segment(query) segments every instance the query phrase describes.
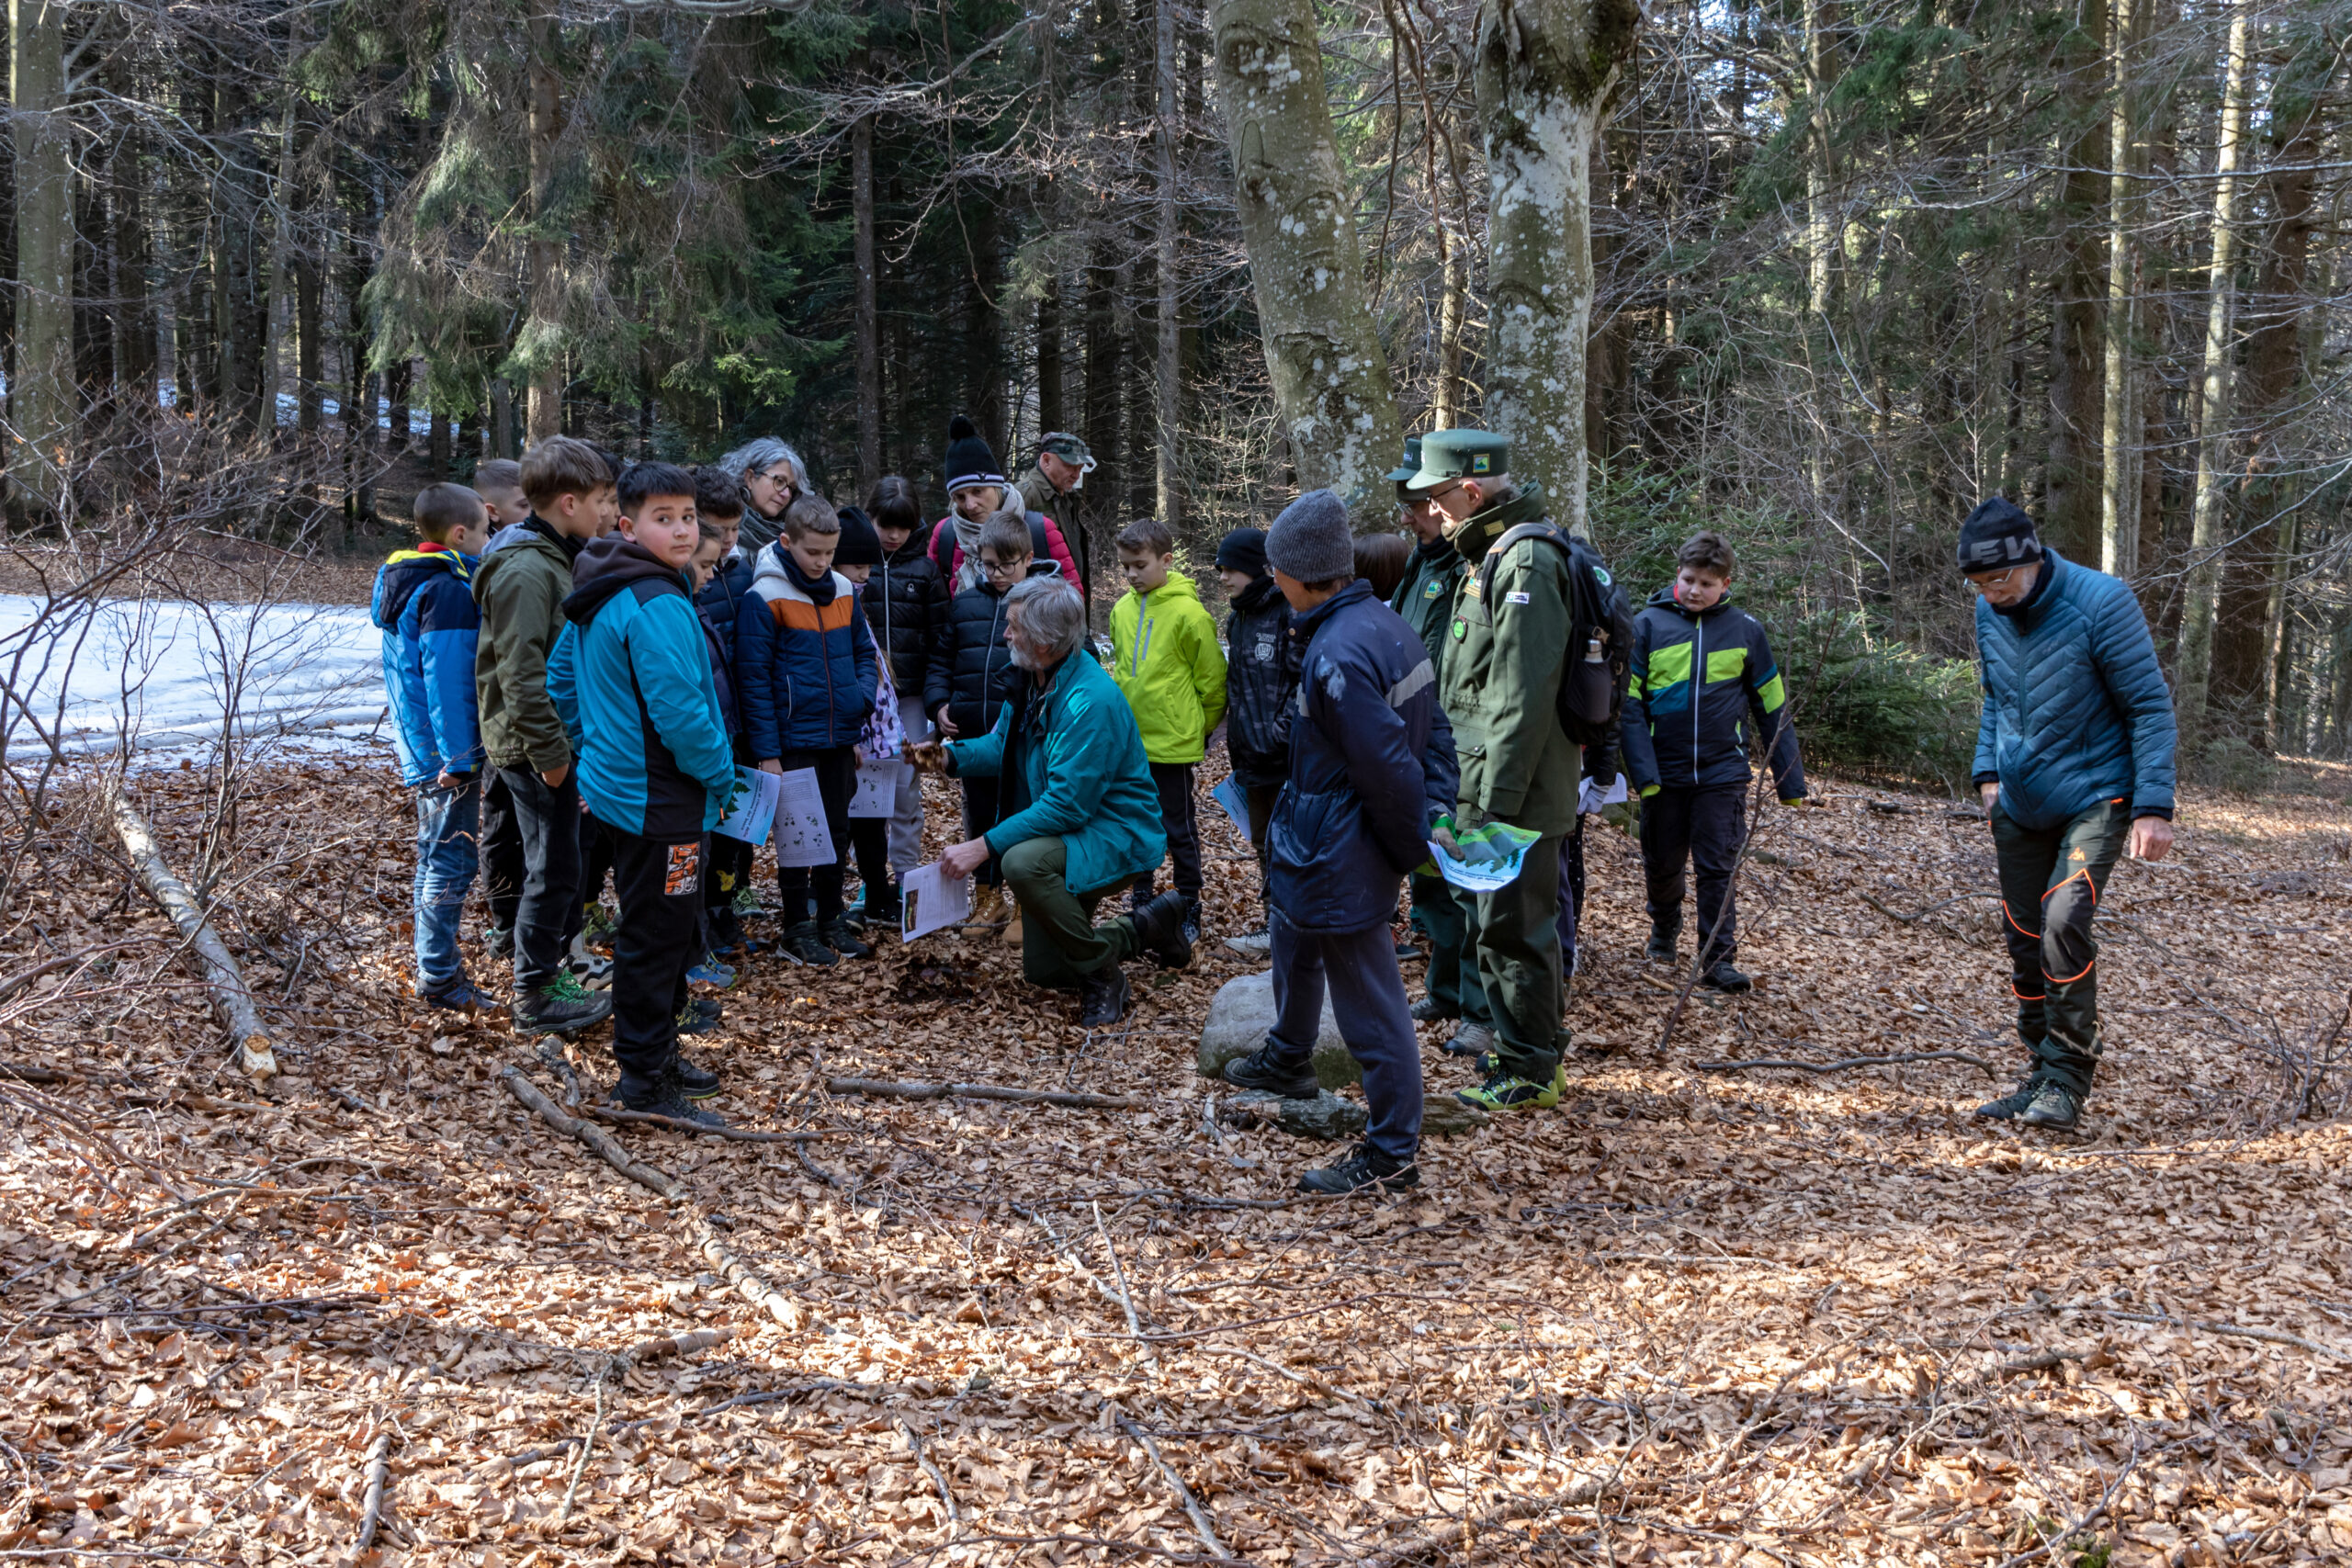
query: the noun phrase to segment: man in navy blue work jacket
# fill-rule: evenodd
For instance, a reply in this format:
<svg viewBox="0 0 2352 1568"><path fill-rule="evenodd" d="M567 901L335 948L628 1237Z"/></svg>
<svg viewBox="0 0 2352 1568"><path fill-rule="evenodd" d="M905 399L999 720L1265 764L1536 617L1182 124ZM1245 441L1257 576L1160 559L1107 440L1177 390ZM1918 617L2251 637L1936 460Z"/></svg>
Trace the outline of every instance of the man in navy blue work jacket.
<svg viewBox="0 0 2352 1568"><path fill-rule="evenodd" d="M2078 1122L2100 1053L2091 920L2117 858L2161 859L2172 845L2177 728L2172 703L2140 604L2126 583L2046 549L2027 515L2006 499L1982 502L1962 525L1958 564L1980 597L1975 616L1984 696L1973 770L1994 835L2019 1032L2032 1066L2014 1093L1979 1107L1978 1116L2067 1130Z"/></svg>
<svg viewBox="0 0 2352 1568"><path fill-rule="evenodd" d="M1355 575L1353 542L1344 504L1329 490L1305 493L1276 519L1264 546L1276 582L1293 608L1292 637L1304 642L1287 776L1270 827L1270 942L1278 1020L1261 1050L1227 1065L1227 1082L1306 1099L1319 1091L1310 1060L1328 986L1344 1043L1363 1067L1369 1121L1365 1141L1338 1164L1305 1173L1301 1190L1332 1194L1415 1187L1423 1092L1419 1048L1390 931L1403 878L1427 860L1430 823L1451 807L1456 784L1452 734L1436 699L1434 671L1420 638Z"/></svg>

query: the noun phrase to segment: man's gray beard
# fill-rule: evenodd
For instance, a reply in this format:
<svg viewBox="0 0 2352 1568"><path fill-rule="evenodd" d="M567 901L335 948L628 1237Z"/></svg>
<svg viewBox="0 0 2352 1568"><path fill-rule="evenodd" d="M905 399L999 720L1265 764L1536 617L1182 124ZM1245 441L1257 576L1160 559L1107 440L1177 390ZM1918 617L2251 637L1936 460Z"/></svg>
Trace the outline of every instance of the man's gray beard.
<svg viewBox="0 0 2352 1568"><path fill-rule="evenodd" d="M1035 655L1022 638L1008 637L1007 643L1012 659L1016 667L1024 671L1034 672L1043 668L1046 661Z"/></svg>

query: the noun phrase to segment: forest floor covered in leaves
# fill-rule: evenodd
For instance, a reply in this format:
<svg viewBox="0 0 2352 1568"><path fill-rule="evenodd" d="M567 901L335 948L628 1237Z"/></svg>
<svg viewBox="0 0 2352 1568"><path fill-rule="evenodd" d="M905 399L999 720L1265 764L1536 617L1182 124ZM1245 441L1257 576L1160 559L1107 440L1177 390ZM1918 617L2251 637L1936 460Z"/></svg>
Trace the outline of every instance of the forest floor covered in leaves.
<svg viewBox="0 0 2352 1568"><path fill-rule="evenodd" d="M2079 1135L1992 1128L1969 1115L2017 1061L1986 831L1941 800L1832 780L1825 808L1769 814L1741 886L1750 997L1693 996L1663 1039L1681 977L1644 964L1637 853L1622 833L1593 832L1588 958L1569 1009L1581 1044L1561 1109L1427 1145L1419 1191L1382 1201L1296 1199L1295 1172L1333 1149L1216 1125L1193 1050L1215 988L1253 965L1212 940L1191 972L1136 975L1139 1009L1119 1032L1087 1034L993 937L936 937L825 973L754 959L696 1055L726 1074L735 1123L806 1141L728 1142L635 1126L605 1129L679 1191L657 1197L517 1101L509 1069L560 1105L561 1072L500 1025L424 1016L408 997L409 803L385 769L289 764L254 782L217 853L218 922L266 1003L284 1075L260 1086L220 1067L220 1033L164 918L126 878L97 813L71 792L22 858L0 975L0 1556L66 1562L331 1562L370 1561L447 1564L1089 1562L2100 1564L2341 1562L2352 1556L2352 1144L2344 1120L2352 942L2352 772L2308 770L2303 792L2255 800L2189 794L2175 861L2119 867L2101 912L2108 1063ZM134 792L183 875L203 863L217 783L194 771L143 775ZM976 1082L1132 1099L1111 1109L828 1092L845 1078ZM1252 923L1255 867L1204 798L1213 935ZM1819 1072L1723 1066L1928 1052L1977 1056ZM591 1086L612 1076L600 1031L569 1057ZM1430 1032L1430 1093L1469 1081Z"/></svg>

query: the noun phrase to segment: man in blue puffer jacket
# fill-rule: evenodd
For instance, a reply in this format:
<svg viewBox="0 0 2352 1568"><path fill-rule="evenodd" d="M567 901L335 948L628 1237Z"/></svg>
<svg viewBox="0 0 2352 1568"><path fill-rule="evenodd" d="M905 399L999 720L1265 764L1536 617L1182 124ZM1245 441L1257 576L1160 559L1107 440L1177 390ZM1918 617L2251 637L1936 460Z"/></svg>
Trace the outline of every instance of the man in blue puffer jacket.
<svg viewBox="0 0 2352 1568"><path fill-rule="evenodd" d="M1328 986L1344 1043L1363 1067L1369 1121L1365 1141L1340 1163L1304 1174L1302 1190L1329 1193L1415 1187L1423 1095L1419 1052L1391 934L1403 878L1427 861L1430 824L1452 807L1457 785L1452 730L1437 701L1436 675L1422 639L1355 574L1352 536L1344 505L1330 491L1310 491L1284 510L1267 535L1266 558L1293 612L1292 636L1304 643L1288 775L1270 826L1270 937L1277 1020L1261 1049L1226 1066L1227 1082L1303 1099L1319 1092L1310 1061Z"/></svg>
<svg viewBox="0 0 2352 1568"><path fill-rule="evenodd" d="M2161 859L2172 843L2177 728L2172 704L2140 605L2126 583L2046 550L2023 511L1997 497L1979 504L1961 527L1959 566L1981 597L1975 615L1984 698L1973 770L1994 833L2019 1033L2032 1056L2031 1069L2014 1093L1979 1107L1978 1116L2065 1129L2077 1122L2102 1048L2097 1016L2092 916L2119 855Z"/></svg>

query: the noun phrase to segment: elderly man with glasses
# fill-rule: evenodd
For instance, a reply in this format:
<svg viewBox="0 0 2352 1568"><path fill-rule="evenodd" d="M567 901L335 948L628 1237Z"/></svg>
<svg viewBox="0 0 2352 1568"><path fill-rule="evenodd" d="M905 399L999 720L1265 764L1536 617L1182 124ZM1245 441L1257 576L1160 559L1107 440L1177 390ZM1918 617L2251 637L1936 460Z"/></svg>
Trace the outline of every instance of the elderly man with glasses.
<svg viewBox="0 0 2352 1568"><path fill-rule="evenodd" d="M1080 992L1080 1023L1091 1028L1117 1022L1132 999L1121 961L1145 955L1178 968L1191 962L1183 897L1171 890L1100 926L1092 919L1100 900L1156 870L1165 852L1159 802L1134 715L1106 671L1083 649L1085 610L1074 586L1049 575L1019 581L1007 594L1007 642L1013 662L1026 676L1009 692L990 733L974 739L910 746L908 759L927 771L1000 780L998 821L981 836L947 848L941 861L949 875L969 875L995 856L1021 911L1024 976L1034 985Z"/></svg>
<svg viewBox="0 0 2352 1568"><path fill-rule="evenodd" d="M1984 699L1973 771L1995 840L2018 1031L2031 1059L2015 1092L1978 1108L1980 1117L2064 1130L2077 1125L2102 1048L2097 1012L2093 915L2118 857L2161 859L2172 845L2177 728L2173 706L2141 607L2128 585L2043 547L2028 514L2003 498L1980 503L1961 526L1958 566L1979 597L1975 613Z"/></svg>

